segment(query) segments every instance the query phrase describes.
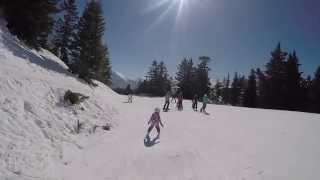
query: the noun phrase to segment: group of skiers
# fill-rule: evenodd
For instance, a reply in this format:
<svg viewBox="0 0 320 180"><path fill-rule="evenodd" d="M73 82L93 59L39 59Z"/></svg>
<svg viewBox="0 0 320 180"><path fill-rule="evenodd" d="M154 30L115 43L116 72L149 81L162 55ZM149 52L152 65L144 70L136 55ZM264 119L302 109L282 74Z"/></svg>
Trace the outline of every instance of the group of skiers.
<svg viewBox="0 0 320 180"><path fill-rule="evenodd" d="M148 125L150 125L147 131L147 137L149 137L149 135L153 128L156 128L158 135L157 133L156 139L160 139L160 124L162 128L164 126L161 120L160 115L160 110L159 108L155 108L155 110L153 114L151 116L150 120L148 121ZM182 109L183 111L183 106L182 102L183 100L183 96L182 92L177 93L177 96L173 95L172 96L170 91L168 91L165 96L165 103L163 107L163 111L166 112L169 110L170 101L170 97L172 97L171 102L175 101L176 102L177 102L177 109L181 111ZM206 106L209 101L207 94L204 94L203 98L202 96L202 106L200 110L200 112L202 112L206 113L205 108L206 110ZM192 106L193 110L197 111L197 109L199 98L197 94L195 94L192 100ZM177 101L176 100L177 97Z"/></svg>
<svg viewBox="0 0 320 180"><path fill-rule="evenodd" d="M179 111L183 111L183 94L181 91L177 93L171 93L169 90L165 95L165 102L163 107L163 111L166 112L169 110L170 100L171 97L171 104L172 102L176 103L176 106ZM151 132L153 128L156 128L158 134L156 138L157 139L161 138L160 137L160 124L163 128L163 124L160 117L160 110L159 108L155 108L154 112L153 112L149 121L148 122L149 127L148 128L147 133L147 137L149 137L149 133ZM205 95L202 98L202 106L200 110L200 112L202 112L206 113L206 106L209 101L207 94L203 94ZM192 110L197 111L198 106L199 98L197 94L195 94L192 100ZM128 99L128 103L132 103L133 95L133 94L132 90L127 90L126 95L127 93Z"/></svg>
<svg viewBox="0 0 320 180"><path fill-rule="evenodd" d="M182 109L183 111L183 96L182 92L177 93L177 97L176 95L173 95L171 96L171 93L172 92L168 91L165 96L165 103L163 107L163 111L165 111L165 112L169 110L170 100L170 96L171 98L172 97L171 103L172 101L173 103L173 99L176 103L176 98L178 99L177 104L177 109L181 111ZM200 112L205 112L206 106L209 100L207 94L203 94L205 95L202 98L202 106L200 110ZM199 98L197 94L195 94L192 100L192 109L196 111L197 111Z"/></svg>
<svg viewBox="0 0 320 180"><path fill-rule="evenodd" d="M171 98L171 102L177 103L177 109L179 110L183 110L183 103L182 105L183 97L182 92L178 93L176 94L178 95L171 95L171 93L172 92L168 91L165 96L165 103L163 107L163 111L165 111L165 112L169 110L170 100L170 96Z"/></svg>

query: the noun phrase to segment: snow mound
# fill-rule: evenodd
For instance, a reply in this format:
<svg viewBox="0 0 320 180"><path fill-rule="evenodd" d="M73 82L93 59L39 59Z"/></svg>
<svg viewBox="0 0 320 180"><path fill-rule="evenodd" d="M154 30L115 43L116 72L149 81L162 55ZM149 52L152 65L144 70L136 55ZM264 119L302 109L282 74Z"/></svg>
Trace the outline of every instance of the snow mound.
<svg viewBox="0 0 320 180"><path fill-rule="evenodd" d="M97 82L98 87L92 88L78 80L69 73L65 64L58 58L45 49L39 52L30 49L9 33L5 26L5 21L0 19L0 115L1 119L0 124L0 179L16 180L43 179L50 180L57 179L54 170L55 162L60 162L64 157L62 145L67 144L81 149L81 144L78 143L77 138L93 132L94 127L104 125L107 123L115 124L117 112L116 108L110 105L112 101L118 101L119 96L109 88L101 83ZM64 92L70 89L72 91L81 93L91 97L79 106L70 106L63 102ZM81 135L76 135L75 128L78 121L83 124Z"/></svg>

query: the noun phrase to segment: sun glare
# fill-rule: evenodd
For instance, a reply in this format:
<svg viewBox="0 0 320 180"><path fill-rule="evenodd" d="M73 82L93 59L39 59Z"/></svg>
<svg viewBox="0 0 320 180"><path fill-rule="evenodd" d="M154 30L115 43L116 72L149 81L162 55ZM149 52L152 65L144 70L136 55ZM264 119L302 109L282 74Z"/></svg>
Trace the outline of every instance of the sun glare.
<svg viewBox="0 0 320 180"><path fill-rule="evenodd" d="M184 9L187 7L188 3L189 0L152 0L149 6L147 7L146 12L149 13L156 11L163 8L165 9L150 26L148 29L149 30L153 28L159 24L163 19L171 10L175 10L176 11L175 20L176 21L175 23L179 22L181 17L184 12Z"/></svg>

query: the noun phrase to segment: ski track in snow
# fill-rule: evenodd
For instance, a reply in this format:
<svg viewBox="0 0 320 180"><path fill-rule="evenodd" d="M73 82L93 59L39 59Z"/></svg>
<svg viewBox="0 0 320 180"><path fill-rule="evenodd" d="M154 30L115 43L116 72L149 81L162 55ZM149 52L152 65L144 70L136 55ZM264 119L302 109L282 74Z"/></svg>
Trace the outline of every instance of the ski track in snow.
<svg viewBox="0 0 320 180"><path fill-rule="evenodd" d="M170 112L161 112L161 117L164 123L164 127L161 131L160 143L147 148L143 142L147 129L147 123L155 107L162 107L164 99L158 98L134 97L133 104L125 103L126 97L120 96L107 87L98 82L99 87L91 88L74 77L66 70L66 66L56 57L46 50L38 52L27 48L4 28L4 22L0 19L0 160L0 179L9 180L168 180L312 180L320 179L320 163L319 159L320 149L320 115L307 113L242 108L214 105L208 105L207 110L210 115L192 111L190 101L184 101L184 110L180 112L171 104ZM71 107L63 102L63 95L67 89L90 96L90 98L79 106ZM92 134L94 125L101 126L111 122L112 127L111 131L105 131L99 128ZM84 124L84 128L79 135L74 133L75 124L79 120ZM156 136L155 128L151 134L152 138Z"/></svg>

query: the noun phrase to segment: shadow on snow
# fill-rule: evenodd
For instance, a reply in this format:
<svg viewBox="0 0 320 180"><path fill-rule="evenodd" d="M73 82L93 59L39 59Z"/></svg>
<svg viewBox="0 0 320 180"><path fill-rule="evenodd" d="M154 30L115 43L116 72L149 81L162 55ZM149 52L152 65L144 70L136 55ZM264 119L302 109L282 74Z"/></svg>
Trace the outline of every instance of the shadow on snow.
<svg viewBox="0 0 320 180"><path fill-rule="evenodd" d="M159 141L156 141L160 138L158 136L154 138L153 137L152 141L149 135L146 135L145 139L144 137L144 144L146 147L150 147L154 146L154 145L159 143Z"/></svg>

